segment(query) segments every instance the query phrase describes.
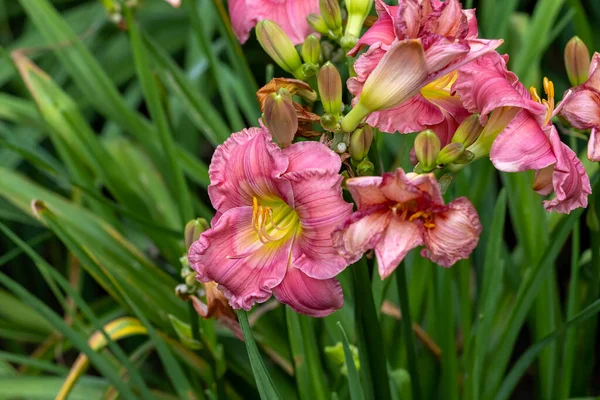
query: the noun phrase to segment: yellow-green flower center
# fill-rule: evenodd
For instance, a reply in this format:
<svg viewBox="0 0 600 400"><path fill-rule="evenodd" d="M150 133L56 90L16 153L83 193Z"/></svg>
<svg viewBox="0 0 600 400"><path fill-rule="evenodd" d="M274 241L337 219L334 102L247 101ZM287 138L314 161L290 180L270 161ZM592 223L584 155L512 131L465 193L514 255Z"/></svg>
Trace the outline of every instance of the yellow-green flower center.
<svg viewBox="0 0 600 400"><path fill-rule="evenodd" d="M254 196L253 203L253 213L252 224L256 232L260 241L265 244L288 239L295 234L299 234L301 227L300 221L297 212L281 199L258 199Z"/></svg>

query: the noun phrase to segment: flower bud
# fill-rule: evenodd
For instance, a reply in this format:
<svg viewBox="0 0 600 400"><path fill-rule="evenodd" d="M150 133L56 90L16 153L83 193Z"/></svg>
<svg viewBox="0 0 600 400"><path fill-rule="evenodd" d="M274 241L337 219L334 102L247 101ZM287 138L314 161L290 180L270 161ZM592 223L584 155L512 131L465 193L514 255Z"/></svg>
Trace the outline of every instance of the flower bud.
<svg viewBox="0 0 600 400"><path fill-rule="evenodd" d="M320 119L321 126L326 130L330 132L338 132L341 128L339 121L339 117L331 114L324 114Z"/></svg>
<svg viewBox="0 0 600 400"><path fill-rule="evenodd" d="M349 151L353 160L360 161L364 159L367 155L373 139L373 130L370 126L366 125L365 126L356 130L352 135L350 141L350 146Z"/></svg>
<svg viewBox="0 0 600 400"><path fill-rule="evenodd" d="M345 3L348 15L345 31L345 36L352 36L356 38L360 37L361 32L365 19L369 14L373 4L373 0L346 0Z"/></svg>
<svg viewBox="0 0 600 400"><path fill-rule="evenodd" d="M364 85L357 104L345 117L341 127L347 132L352 132L365 117L372 112L394 107L417 94L425 82L427 75L427 69L424 52L421 42L417 40L405 40L392 45L369 76Z"/></svg>
<svg viewBox="0 0 600 400"><path fill-rule="evenodd" d="M464 152L452 163L460 165L468 164L474 160L475 156L475 154L468 150L464 150Z"/></svg>
<svg viewBox="0 0 600 400"><path fill-rule="evenodd" d="M189 249L192 244L197 241L202 233L210 228L208 222L203 218L199 218L190 221L186 224L184 232L185 243L186 249Z"/></svg>
<svg viewBox="0 0 600 400"><path fill-rule="evenodd" d="M299 78L303 78L301 74L302 62L296 49L287 35L277 23L269 20L262 20L257 23L256 28L256 32L257 38L262 47L265 51L281 68Z"/></svg>
<svg viewBox="0 0 600 400"><path fill-rule="evenodd" d="M452 163L460 157L463 153L465 149L461 143L450 143L441 150L436 160L436 163L443 165Z"/></svg>
<svg viewBox="0 0 600 400"><path fill-rule="evenodd" d="M340 36L342 31L342 21L341 12L338 0L319 0L321 15L329 31L328 36L333 39L334 39Z"/></svg>
<svg viewBox="0 0 600 400"><path fill-rule="evenodd" d="M438 136L431 130L425 130L417 135L414 143L415 153L419 163L420 167L423 172L428 172L436 168L437 165L436 161L439 154L441 145Z"/></svg>
<svg viewBox="0 0 600 400"><path fill-rule="evenodd" d="M374 166L372 162L365 158L358 164L356 168L356 172L358 176L372 176L374 173Z"/></svg>
<svg viewBox="0 0 600 400"><path fill-rule="evenodd" d="M265 101L263 121L271 134L282 147L287 147L291 144L298 129L298 117L289 92L285 89L279 89L278 91L270 94L266 97Z"/></svg>
<svg viewBox="0 0 600 400"><path fill-rule="evenodd" d="M302 46L302 56L305 63L314 64L319 64L321 57L321 47L319 38L315 35L311 33L305 40Z"/></svg>
<svg viewBox="0 0 600 400"><path fill-rule="evenodd" d="M460 143L466 148L475 142L479 137L483 129L479 121L479 114L473 114L468 117L460 124L452 138L452 143Z"/></svg>
<svg viewBox="0 0 600 400"><path fill-rule="evenodd" d="M590 66L590 57L588 48L582 40L575 35L566 45L564 57L568 77L570 82L574 87L585 83L588 77Z"/></svg>
<svg viewBox="0 0 600 400"><path fill-rule="evenodd" d="M311 28L317 32L318 32L324 35L327 35L329 30L322 16L317 14L309 14L307 17L307 21Z"/></svg>
<svg viewBox="0 0 600 400"><path fill-rule="evenodd" d="M336 67L332 63L328 62L319 70L318 81L318 87L323 107L326 113L334 115L339 115L341 111L342 101L342 83L340 74Z"/></svg>

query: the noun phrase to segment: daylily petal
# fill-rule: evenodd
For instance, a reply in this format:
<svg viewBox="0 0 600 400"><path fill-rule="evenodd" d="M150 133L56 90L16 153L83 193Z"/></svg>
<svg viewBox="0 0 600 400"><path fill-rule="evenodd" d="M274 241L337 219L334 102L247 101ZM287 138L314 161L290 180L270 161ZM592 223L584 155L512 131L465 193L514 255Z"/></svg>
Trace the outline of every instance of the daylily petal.
<svg viewBox="0 0 600 400"><path fill-rule="evenodd" d="M426 42L430 45L425 45L426 49L425 54L427 67L427 71L432 74L436 74L448 66L455 61L469 53L470 49L467 41L451 41L441 36L435 36L432 41Z"/></svg>
<svg viewBox="0 0 600 400"><path fill-rule="evenodd" d="M426 129L426 125L433 125L441 123L444 119L444 115L440 109L435 105L426 100L419 93L408 100L395 107L372 113L367 117L366 122L370 125L376 127L384 132L391 133L397 132L404 133L418 132Z"/></svg>
<svg viewBox="0 0 600 400"><path fill-rule="evenodd" d="M310 141L296 143L282 150L283 154L289 158L289 165L286 172L295 172L302 171L306 169L322 169L329 172L337 174L341 167L341 160L338 154L337 154L326 146L318 142Z"/></svg>
<svg viewBox="0 0 600 400"><path fill-rule="evenodd" d="M191 266L197 273L197 279L204 283L212 281L217 282L233 308L241 308L248 310L257 302L264 302L270 297L272 288L280 284L284 277L290 258L292 240L282 243L262 244L253 228L252 221L252 207L241 207L231 209L224 213L213 228L203 233L198 241L191 246L188 256Z"/></svg>
<svg viewBox="0 0 600 400"><path fill-rule="evenodd" d="M343 307L343 295L341 287L339 283L336 279L331 279L319 280L311 278L296 268L292 266L288 270L281 284L273 289L273 293L279 301L291 307L294 311L315 317L324 317Z"/></svg>
<svg viewBox="0 0 600 400"><path fill-rule="evenodd" d="M593 128L588 142L588 149L587 156L590 161L596 162L600 162L600 137L599 133L598 128Z"/></svg>
<svg viewBox="0 0 600 400"><path fill-rule="evenodd" d="M532 189L541 195L546 196L552 193L554 189L552 183L552 179L554 171L554 164L553 164L536 171L533 185Z"/></svg>
<svg viewBox="0 0 600 400"><path fill-rule="evenodd" d="M545 113L545 107L523 96L522 91L516 86L519 78L507 69L505 60L501 56L494 52L485 55L460 68L458 77L453 87L460 97L466 109L472 113L480 113L482 125L487 123L487 115L495 109L508 106L528 109L534 114Z"/></svg>
<svg viewBox="0 0 600 400"><path fill-rule="evenodd" d="M578 129L590 129L594 127L600 127L600 92L586 89L579 90L575 89L560 105L561 109L560 113L568 120L571 125Z"/></svg>
<svg viewBox="0 0 600 400"><path fill-rule="evenodd" d="M399 39L409 39L418 37L420 26L420 6L418 0L398 0L399 5L396 14L395 30L396 34Z"/></svg>
<svg viewBox="0 0 600 400"><path fill-rule="evenodd" d="M463 10L463 12L467 18L468 28L467 38L476 38L478 35L478 24L476 16L476 10L474 9L466 9L468 10Z"/></svg>
<svg viewBox="0 0 600 400"><path fill-rule="evenodd" d="M231 135L229 139L215 150L209 169L211 184L207 189L213 205L218 211L223 212L234 207L253 205L253 197L269 198L276 197L284 199L288 204L293 205L290 185L279 177L288 169L288 160L274 143L267 131L259 128L250 128Z"/></svg>
<svg viewBox="0 0 600 400"><path fill-rule="evenodd" d="M392 214L387 207L383 210L363 211L358 211L345 221L345 223L334 231L333 236L334 245L339 254L345 258L348 263L353 263L359 260L366 251L374 248L384 234Z"/></svg>
<svg viewBox="0 0 600 400"><path fill-rule="evenodd" d="M383 14L380 14L378 19L365 33L359 40L355 46L346 54L349 56L355 56L363 46L371 46L377 44L391 45L396 38L394 31L393 22L391 16L384 11Z"/></svg>
<svg viewBox="0 0 600 400"><path fill-rule="evenodd" d="M229 14L231 19L232 27L240 43L244 43L248 40L250 31L256 24L259 21L247 12L247 0L229 0L228 3Z"/></svg>
<svg viewBox="0 0 600 400"><path fill-rule="evenodd" d="M432 202L438 204L443 204L443 198L438 183L433 174L425 174L409 176L399 167L394 174L388 173L384 174L381 189L382 193L390 200L400 203L404 203L418 199L421 201Z"/></svg>
<svg viewBox="0 0 600 400"><path fill-rule="evenodd" d="M301 223L300 232L294 244L294 255L293 264L304 273L315 279L325 279L332 278L344 269L348 264L345 259L341 257L333 247L332 232L349 217L352 211L352 205L344 201L342 197L341 184L342 177L338 174L321 170L312 169L301 172L286 173L285 178L291 182L294 194L295 210Z"/></svg>
<svg viewBox="0 0 600 400"><path fill-rule="evenodd" d="M574 209L580 207L587 208L588 200L588 195L591 194L591 185L585 169L576 154L565 144L561 142L555 127L551 126L550 138L557 161L554 167L553 182L555 198L543 202L544 206L547 211L556 211L562 213L569 213Z"/></svg>
<svg viewBox="0 0 600 400"><path fill-rule="evenodd" d="M541 169L556 162L556 158L546 134L532 115L526 111L521 111L517 116L495 140L492 145L490 153L490 158L495 167L501 171L510 172L516 172L528 170L536 170Z"/></svg>
<svg viewBox="0 0 600 400"><path fill-rule="evenodd" d="M446 0L441 7L441 12L438 19L429 19L426 29L435 34L456 39L461 39L467 36L469 28L467 16L463 13L461 3L457 0Z"/></svg>
<svg viewBox="0 0 600 400"><path fill-rule="evenodd" d="M421 251L421 255L428 258L438 264L445 267L450 267L456 262L461 259L467 258L477 245L482 229L477 212L469 200L463 197L449 203L446 210L435 214L433 221L436 227L424 229L424 236L426 248Z"/></svg>
<svg viewBox="0 0 600 400"><path fill-rule="evenodd" d="M600 53L595 52L591 60L589 77L584 86L593 90L600 91Z"/></svg>
<svg viewBox="0 0 600 400"><path fill-rule="evenodd" d="M380 188L382 181L382 177L378 176L374 177L365 177L351 178L346 181L346 185L354 200L359 210L386 203L388 200L382 192Z"/></svg>
<svg viewBox="0 0 600 400"><path fill-rule="evenodd" d="M423 228L417 222L409 222L396 217L392 217L389 222L387 229L385 233L375 246L375 252L377 259L379 273L382 279L387 278L398 266L410 250L423 244L424 243L422 233Z"/></svg>

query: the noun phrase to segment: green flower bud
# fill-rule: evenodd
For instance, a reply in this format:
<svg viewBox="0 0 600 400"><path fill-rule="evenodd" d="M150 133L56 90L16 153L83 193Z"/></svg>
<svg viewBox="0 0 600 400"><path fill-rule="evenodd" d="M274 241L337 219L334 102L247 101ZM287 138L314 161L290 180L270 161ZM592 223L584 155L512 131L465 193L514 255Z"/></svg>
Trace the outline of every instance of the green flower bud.
<svg viewBox="0 0 600 400"><path fill-rule="evenodd" d="M321 59L321 47L319 38L315 35L311 33L305 40L302 46L302 56L305 63L314 64L319 64Z"/></svg>
<svg viewBox="0 0 600 400"><path fill-rule="evenodd" d="M338 0L320 0L320 9L321 15L329 31L328 36L333 39L337 38L341 36L342 28L342 20L340 6Z"/></svg>
<svg viewBox="0 0 600 400"><path fill-rule="evenodd" d="M331 114L325 114L321 117L320 121L322 128L330 132L337 132L341 129L341 125L339 121L339 117Z"/></svg>
<svg viewBox="0 0 600 400"><path fill-rule="evenodd" d="M184 232L185 243L186 249L189 249L192 244L199 239L200 235L205 231L209 229L210 227L207 221L203 218L199 218L190 221L186 224Z"/></svg>
<svg viewBox="0 0 600 400"><path fill-rule="evenodd" d="M281 88L276 92L269 94L265 99L263 120L267 128L272 135L282 147L286 147L290 146L298 129L298 117L289 92L285 89Z"/></svg>
<svg viewBox="0 0 600 400"><path fill-rule="evenodd" d="M318 64L314 64L304 63L302 67L302 72L304 79L311 78L315 76L319 70L319 66Z"/></svg>
<svg viewBox="0 0 600 400"><path fill-rule="evenodd" d="M307 21L311 28L317 32L318 32L324 35L327 35L329 30L322 16L317 14L309 14L307 17Z"/></svg>
<svg viewBox="0 0 600 400"><path fill-rule="evenodd" d="M349 151L353 160L360 161L364 159L367 155L371 145L373 138L373 130L370 126L366 125L365 126L356 130L352 135L350 141L350 146Z"/></svg>
<svg viewBox="0 0 600 400"><path fill-rule="evenodd" d="M475 156L471 151L465 150L461 155L461 156L457 158L454 162L454 164L460 164L458 165L468 164L472 161L474 160Z"/></svg>
<svg viewBox="0 0 600 400"><path fill-rule="evenodd" d="M436 163L443 165L452 163L456 160L462 155L465 150L464 146L460 143L450 143L441 150L436 160Z"/></svg>
<svg viewBox="0 0 600 400"><path fill-rule="evenodd" d="M570 83L574 86L581 85L587 81L590 67L590 56L588 48L582 40L575 35L566 45L564 57L567 73Z"/></svg>
<svg viewBox="0 0 600 400"><path fill-rule="evenodd" d="M261 20L256 26L256 34L259 42L267 54L283 69L287 72L292 74L299 79L303 79L302 72L302 62L296 49L287 35L277 23L269 20Z"/></svg>
<svg viewBox="0 0 600 400"><path fill-rule="evenodd" d="M373 0L346 0L345 3L348 14L347 22L345 30L345 36L352 36L356 38L360 37L362 28L365 20L371 10L373 4Z"/></svg>
<svg viewBox="0 0 600 400"><path fill-rule="evenodd" d="M425 130L417 135L414 143L415 153L419 163L420 167L423 172L429 172L436 168L437 164L436 161L440 151L441 144L439 139L435 133L431 130Z"/></svg>
<svg viewBox="0 0 600 400"><path fill-rule="evenodd" d="M342 84L341 77L338 70L331 62L327 62L319 71L318 80L318 88L322 104L326 113L334 115L339 115L341 111L342 101Z"/></svg>
<svg viewBox="0 0 600 400"><path fill-rule="evenodd" d="M365 158L358 164L356 168L356 172L358 176L372 176L374 173L374 166L372 162L371 162L366 158Z"/></svg>
<svg viewBox="0 0 600 400"><path fill-rule="evenodd" d="M479 123L479 114L473 114L468 117L460 124L452 138L452 143L460 143L466 148L472 144L478 139L481 134L483 130L483 126Z"/></svg>

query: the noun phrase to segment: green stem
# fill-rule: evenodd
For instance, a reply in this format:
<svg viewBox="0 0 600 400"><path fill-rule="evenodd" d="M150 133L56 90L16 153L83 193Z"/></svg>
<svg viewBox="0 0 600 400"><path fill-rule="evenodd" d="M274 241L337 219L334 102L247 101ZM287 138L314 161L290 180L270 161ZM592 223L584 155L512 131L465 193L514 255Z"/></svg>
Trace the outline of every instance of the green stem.
<svg viewBox="0 0 600 400"><path fill-rule="evenodd" d="M419 376L417 357L414 334L412 327L412 321L410 313L407 278L406 274L405 265L402 264L398 266L396 273L396 280L397 284L400 307L402 315L401 323L405 341L408 363L408 368L411 378L413 398L415 400L419 400L421 397L421 384Z"/></svg>
<svg viewBox="0 0 600 400"><path fill-rule="evenodd" d="M371 282L366 261L362 258L350 268L353 276L353 293L356 331L360 362L360 370L364 386L366 400L390 400L391 396L387 371L386 354L384 347L381 329L374 303L371 288Z"/></svg>

